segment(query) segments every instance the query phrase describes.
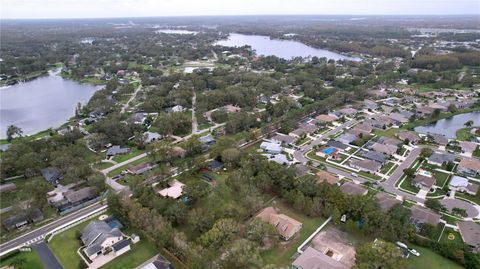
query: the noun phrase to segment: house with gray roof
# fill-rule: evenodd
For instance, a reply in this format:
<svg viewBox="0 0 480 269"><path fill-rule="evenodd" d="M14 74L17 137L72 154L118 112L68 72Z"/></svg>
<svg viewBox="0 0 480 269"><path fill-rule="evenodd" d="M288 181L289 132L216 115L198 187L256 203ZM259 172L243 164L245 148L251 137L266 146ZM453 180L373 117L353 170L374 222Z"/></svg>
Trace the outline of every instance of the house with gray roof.
<svg viewBox="0 0 480 269"><path fill-rule="evenodd" d="M119 229L110 227L105 221L95 220L87 225L82 231L81 240L85 248L82 250L85 254L91 261L100 255L110 251L112 246L116 243L122 240L123 235Z"/></svg>
<svg viewBox="0 0 480 269"><path fill-rule="evenodd" d="M122 148L118 145L114 145L107 150L106 154L107 158L112 157L118 155L126 154L130 152L130 148Z"/></svg>
<svg viewBox="0 0 480 269"><path fill-rule="evenodd" d="M329 140L327 143L328 146L333 147L337 149L342 151L346 150L350 148L350 146L344 144L338 141L333 140Z"/></svg>
<svg viewBox="0 0 480 269"><path fill-rule="evenodd" d="M448 137L447 139L444 135L433 133L428 133L427 136L430 140L437 144L444 146L446 146L448 143Z"/></svg>
<svg viewBox="0 0 480 269"><path fill-rule="evenodd" d="M435 226L440 222L440 215L434 212L430 209L417 205L413 205L410 210L411 210L411 221L416 227L417 232L420 231L422 223L423 224L429 224Z"/></svg>
<svg viewBox="0 0 480 269"><path fill-rule="evenodd" d="M158 133L154 132L150 132L148 131L143 134L145 137L144 143L149 144L153 142L161 139L163 137Z"/></svg>
<svg viewBox="0 0 480 269"><path fill-rule="evenodd" d="M441 153L435 152L427 159L428 164L437 165L437 166L441 166L449 162L453 162L455 160L455 156L453 154L447 153Z"/></svg>
<svg viewBox="0 0 480 269"><path fill-rule="evenodd" d="M406 141L407 139L410 143L415 144L421 139L419 137L415 132L411 131L402 131L404 132L399 132L398 131L397 136L401 141Z"/></svg>
<svg viewBox="0 0 480 269"><path fill-rule="evenodd" d="M468 179L463 177L457 176L453 176L449 183L449 188L456 191L460 192L464 192L469 194L471 195L475 195L478 191L479 187L480 186L476 184L470 183Z"/></svg>
<svg viewBox="0 0 480 269"><path fill-rule="evenodd" d="M367 194L368 192L368 190L360 185L352 182L345 182L340 188L340 190L344 193L351 195L358 195L362 196Z"/></svg>
<svg viewBox="0 0 480 269"><path fill-rule="evenodd" d="M378 162L371 160L354 160L350 161L350 166L354 168L358 169L361 171L363 171L374 174L376 172L382 167L382 166L383 165Z"/></svg>
<svg viewBox="0 0 480 269"><path fill-rule="evenodd" d="M373 151L362 151L361 156L370 160L372 160L380 163L383 164L385 163L387 156L384 154L379 152Z"/></svg>
<svg viewBox="0 0 480 269"><path fill-rule="evenodd" d="M346 133L343 134L337 138L335 139L338 141L342 143L347 145L355 141L357 138L354 134Z"/></svg>
<svg viewBox="0 0 480 269"><path fill-rule="evenodd" d="M375 196L376 200L377 198L377 203L378 203L380 207L383 212L388 212L393 206L403 203L399 200L398 200L393 196L387 193L383 192L378 192Z"/></svg>
<svg viewBox="0 0 480 269"><path fill-rule="evenodd" d="M294 137L288 135L278 133L270 139L276 141L277 141L281 143L282 144L286 145L290 145L294 143L297 139L298 138Z"/></svg>
<svg viewBox="0 0 480 269"><path fill-rule="evenodd" d="M53 167L47 167L49 168L41 169L41 171L40 171L45 180L51 184L55 186L58 185L60 180L64 178L63 177L58 169Z"/></svg>

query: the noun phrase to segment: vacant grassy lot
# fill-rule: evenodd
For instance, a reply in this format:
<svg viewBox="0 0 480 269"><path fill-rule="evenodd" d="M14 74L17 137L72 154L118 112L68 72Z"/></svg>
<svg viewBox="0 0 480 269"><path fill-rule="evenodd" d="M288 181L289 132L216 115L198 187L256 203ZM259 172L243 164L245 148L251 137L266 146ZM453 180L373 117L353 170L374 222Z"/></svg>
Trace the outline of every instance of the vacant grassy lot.
<svg viewBox="0 0 480 269"><path fill-rule="evenodd" d="M80 249L81 243L76 237L76 231L80 231L91 221L87 221L69 229L62 233L55 235L53 239L48 243L49 247L52 251L60 263L64 268L78 268L81 260L80 256L76 253L79 247Z"/></svg>
<svg viewBox="0 0 480 269"><path fill-rule="evenodd" d="M119 155L112 158L112 159L118 163L125 161L141 154L145 151L141 150L136 149L138 148L133 148L128 154Z"/></svg>
<svg viewBox="0 0 480 269"><path fill-rule="evenodd" d="M408 245L417 250L421 255L418 257L411 255L408 259L406 263L405 269L417 269L421 268L428 269L432 268L439 269L460 269L464 267L455 263L454 262L443 257L426 248L414 245Z"/></svg>
<svg viewBox="0 0 480 269"><path fill-rule="evenodd" d="M100 170L102 170L110 167L114 165L113 163L105 162L98 162L100 163L95 163L93 166L93 168Z"/></svg>
<svg viewBox="0 0 480 269"><path fill-rule="evenodd" d="M25 260L25 262L23 266L23 268L34 269L42 269L44 268L39 258L33 250L30 252L20 252L14 255L8 257L4 259L0 257L0 268L3 268L4 266L8 266L14 262L14 260L19 259Z"/></svg>
<svg viewBox="0 0 480 269"><path fill-rule="evenodd" d="M291 258L295 253L297 248L326 220L324 218L318 217L313 218L297 212L287 205L280 200L276 200L276 202L271 204L274 208L278 208L280 212L289 216L301 222L302 223L302 227L299 233L293 237L290 241L286 243L282 241L281 244L277 244L274 248L263 253L262 256L264 260L264 264L272 264L278 266L289 266L292 262Z"/></svg>

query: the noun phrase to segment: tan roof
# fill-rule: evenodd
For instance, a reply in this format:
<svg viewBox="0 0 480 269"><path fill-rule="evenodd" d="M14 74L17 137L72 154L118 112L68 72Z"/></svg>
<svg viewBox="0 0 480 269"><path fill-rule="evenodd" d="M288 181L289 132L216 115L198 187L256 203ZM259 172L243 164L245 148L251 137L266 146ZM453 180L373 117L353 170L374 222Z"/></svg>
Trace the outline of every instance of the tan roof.
<svg viewBox="0 0 480 269"><path fill-rule="evenodd" d="M392 155L396 153L397 149L398 148L394 145L386 145L378 143L374 143L372 146L372 149L377 152L384 153L388 155Z"/></svg>
<svg viewBox="0 0 480 269"><path fill-rule="evenodd" d="M176 180L174 180L171 184L171 186L167 188L163 189L158 192L161 196L165 197L169 197L175 199L179 198L182 195L184 184Z"/></svg>
<svg viewBox="0 0 480 269"><path fill-rule="evenodd" d="M470 221L461 221L457 223L458 227L463 240L465 243L471 246L478 248L480 247L480 225L474 222Z"/></svg>
<svg viewBox="0 0 480 269"><path fill-rule="evenodd" d="M463 166L462 167L477 171L480 171L480 160L473 159L469 158L464 158L460 161L459 166Z"/></svg>
<svg viewBox="0 0 480 269"><path fill-rule="evenodd" d="M331 122L336 120L337 119L333 116L328 115L324 114L320 114L322 115L318 115L315 119L322 122Z"/></svg>
<svg viewBox="0 0 480 269"><path fill-rule="evenodd" d="M317 181L321 183L322 182L326 182L330 184L336 184L339 180L336 176L326 171L320 170L322 171L320 171L316 173L317 177Z"/></svg>
<svg viewBox="0 0 480 269"><path fill-rule="evenodd" d="M428 177L423 175L417 174L413 180L415 184L420 184L428 188L431 188L434 184L436 180L435 177Z"/></svg>
<svg viewBox="0 0 480 269"><path fill-rule="evenodd" d="M350 268L315 249L311 247L309 247L291 264L297 268L308 269L347 269Z"/></svg>
<svg viewBox="0 0 480 269"><path fill-rule="evenodd" d="M262 221L267 222L274 226L280 234L285 238L289 238L292 236L301 228L302 224L296 220L286 215L282 214L278 214L276 210L272 207L267 207L260 212L256 217L261 219Z"/></svg>
<svg viewBox="0 0 480 269"><path fill-rule="evenodd" d="M416 220L420 223L427 223L433 225L437 225L440 221L440 215L427 208L422 207L418 205L414 205L411 207L412 219Z"/></svg>
<svg viewBox="0 0 480 269"><path fill-rule="evenodd" d="M231 105L227 105L223 107L223 110L228 113L236 113L242 110L240 109L242 108L235 106Z"/></svg>
<svg viewBox="0 0 480 269"><path fill-rule="evenodd" d="M407 140L412 141L414 142L419 140L419 138L417 134L411 131L403 131L405 132L401 132L397 133L398 138L403 141L404 140L409 139Z"/></svg>

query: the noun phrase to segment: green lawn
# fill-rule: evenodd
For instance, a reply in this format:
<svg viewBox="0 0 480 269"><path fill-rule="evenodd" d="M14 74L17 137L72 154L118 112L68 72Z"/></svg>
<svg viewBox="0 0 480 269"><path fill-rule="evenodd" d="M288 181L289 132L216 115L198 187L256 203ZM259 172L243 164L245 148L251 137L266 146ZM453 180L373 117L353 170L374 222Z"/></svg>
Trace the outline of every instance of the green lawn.
<svg viewBox="0 0 480 269"><path fill-rule="evenodd" d="M463 241L459 232L455 231L451 228L445 228L444 232L441 239L440 238L440 242L447 243L445 242L459 244L463 244ZM449 235L451 234L454 236L453 240L449 239Z"/></svg>
<svg viewBox="0 0 480 269"><path fill-rule="evenodd" d="M462 269L463 267L459 265L454 262L443 257L426 248L425 248L411 244L408 246L417 250L421 255L418 257L411 255L408 259L403 269L417 269L421 268L428 269L432 268L437 269Z"/></svg>
<svg viewBox="0 0 480 269"><path fill-rule="evenodd" d="M462 128L458 130L457 130L456 134L457 140L465 141L469 141L471 136L470 132L471 128Z"/></svg>
<svg viewBox="0 0 480 269"><path fill-rule="evenodd" d="M24 268L27 269L42 269L44 268L39 258L33 250L29 252L19 252L15 255L9 256L4 259L2 256L0 259L0 268L2 268L9 265L16 259L24 259L25 261Z"/></svg>
<svg viewBox="0 0 480 269"><path fill-rule="evenodd" d="M29 182L36 181L40 181L45 180L40 176L36 176L38 177L28 178L20 178L12 180L6 181L1 181L1 184L12 183L13 183L17 186L15 191L5 192L0 195L0 208L3 208L11 206L15 204L18 204L18 202L24 201L30 198L30 193L26 192L25 187L25 185Z"/></svg>
<svg viewBox="0 0 480 269"><path fill-rule="evenodd" d="M102 170L110 167L114 165L113 163L105 162L99 162L94 164L93 163L93 168L100 170Z"/></svg>
<svg viewBox="0 0 480 269"><path fill-rule="evenodd" d="M80 231L91 221L86 221L65 231L65 232L55 235L52 240L48 243L49 247L52 251L60 263L64 268L78 268L80 263L81 259L77 252L81 245L81 241L76 238L76 231Z"/></svg>
<svg viewBox="0 0 480 269"><path fill-rule="evenodd" d="M138 266L147 260L154 256L159 252L155 246L144 238L141 237L141 241L139 243L131 245L131 250L125 253L99 268L104 269L109 269L130 268L134 268Z"/></svg>
<svg viewBox="0 0 480 269"><path fill-rule="evenodd" d="M418 192L420 189L412 185L412 179L408 177L405 177L405 179L400 186L400 188L416 193L418 193Z"/></svg>
<svg viewBox="0 0 480 269"><path fill-rule="evenodd" d="M441 172L436 171L432 172L434 173L436 180L435 186L436 185L443 188L446 183L450 176L449 174Z"/></svg>
<svg viewBox="0 0 480 269"><path fill-rule="evenodd" d="M125 161L141 154L145 151L141 150L140 150L136 148L132 148L130 152L128 154L124 154L113 157L112 159L118 163Z"/></svg>
<svg viewBox="0 0 480 269"><path fill-rule="evenodd" d="M394 166L396 167L397 165L396 164L392 162L388 162L381 170L380 172L383 174L387 174L388 171ZM391 173L396 169L392 169L394 170L390 171Z"/></svg>
<svg viewBox="0 0 480 269"><path fill-rule="evenodd" d="M477 146L477 147L473 153L473 156L479 158L480 158L480 146Z"/></svg>
<svg viewBox="0 0 480 269"><path fill-rule="evenodd" d="M264 252L262 255L265 264L272 264L278 266L289 266L292 261L291 259L295 252L298 247L302 243L325 221L325 219L318 217L313 218L297 212L290 207L279 200L276 200L276 203L272 203L271 207L272 206L279 209L280 213L285 214L301 222L302 222L302 227L299 233L292 238L288 243L282 242L278 244L272 249Z"/></svg>

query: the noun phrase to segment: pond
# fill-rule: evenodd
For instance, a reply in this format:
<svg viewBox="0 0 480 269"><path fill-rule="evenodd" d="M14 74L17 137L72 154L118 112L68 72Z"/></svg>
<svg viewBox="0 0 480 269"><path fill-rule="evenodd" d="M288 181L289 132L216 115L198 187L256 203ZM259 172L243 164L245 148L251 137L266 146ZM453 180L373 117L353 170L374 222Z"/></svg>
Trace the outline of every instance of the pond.
<svg viewBox="0 0 480 269"><path fill-rule="evenodd" d="M216 42L215 45L219 45L233 47L240 47L245 45L249 45L256 51L257 55L273 55L281 58L288 59L295 57L301 57L316 56L320 58L325 57L328 59L339 60L350 60L359 61L361 59L340 54L326 50L314 48L297 41L287 40L269 39L271 38L267 36L251 35L247 35L232 33L227 39Z"/></svg>
<svg viewBox="0 0 480 269"><path fill-rule="evenodd" d="M428 125L423 126L419 126L414 129L417 132L426 134L427 133L435 133L444 135L448 138L455 139L457 130L462 129L460 128L465 128L465 123L471 120L474 124L471 126L480 126L480 112L472 112L456 115L455 116L440 120Z"/></svg>
<svg viewBox="0 0 480 269"><path fill-rule="evenodd" d="M195 31L183 30L165 29L160 29L162 30L158 30L154 31L157 33L174 34L178 34L185 35L190 34L195 35L199 32Z"/></svg>
<svg viewBox="0 0 480 269"><path fill-rule="evenodd" d="M46 129L58 127L71 117L74 116L76 106L78 102L85 104L97 90L103 86L95 86L87 84L83 84L70 80L63 79L56 70L49 73L49 75L35 79L29 82L21 83L11 86L0 88L0 137L5 139L7 126L14 124L23 130L24 135L30 135Z"/></svg>

